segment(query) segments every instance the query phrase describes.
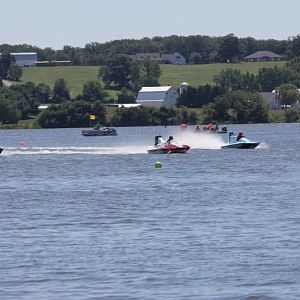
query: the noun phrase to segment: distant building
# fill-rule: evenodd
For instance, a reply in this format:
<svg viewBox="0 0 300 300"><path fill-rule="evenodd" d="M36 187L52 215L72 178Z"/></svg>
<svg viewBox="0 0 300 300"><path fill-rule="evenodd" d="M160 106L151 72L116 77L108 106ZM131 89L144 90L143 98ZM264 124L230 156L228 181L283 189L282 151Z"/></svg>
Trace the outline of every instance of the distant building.
<svg viewBox="0 0 300 300"><path fill-rule="evenodd" d="M244 61L249 62L257 62L274 61L279 61L283 59L283 57L270 51L258 51L254 53L245 57L244 56Z"/></svg>
<svg viewBox="0 0 300 300"><path fill-rule="evenodd" d="M33 52L25 52L23 53L10 53L10 55L14 57L17 65L22 66L35 66L35 64L37 60L37 53ZM0 54L1 56L1 52Z"/></svg>
<svg viewBox="0 0 300 300"><path fill-rule="evenodd" d="M178 93L174 87L170 86L159 86L155 87L143 87L139 92L136 101L136 103L140 104L144 106L150 106L163 107L161 106L170 107L175 107L176 105L177 100L179 96Z"/></svg>
<svg viewBox="0 0 300 300"><path fill-rule="evenodd" d="M280 110L281 108L281 104L280 95L278 91L273 90L272 92L263 92L259 93L266 102L269 110Z"/></svg>
<svg viewBox="0 0 300 300"><path fill-rule="evenodd" d="M185 92L189 86L189 84L185 82L184 82L182 83L181 83L179 88L180 94L182 94L184 90Z"/></svg>
<svg viewBox="0 0 300 300"><path fill-rule="evenodd" d="M170 64L186 64L186 60L180 53L176 52L172 54L163 54L160 52L155 52L151 53L136 53L135 55L131 55L129 56L133 59L131 60L137 60L137 61L141 60L145 60L148 59L153 60L159 63L165 64L169 63Z"/></svg>
<svg viewBox="0 0 300 300"><path fill-rule="evenodd" d="M290 105L283 105L281 101L281 96L279 91L278 90L274 90L271 92L261 92L259 93L267 103L270 110L278 110L288 108L290 107L297 110L300 110L300 102L298 99L294 104ZM297 89L299 93L300 95L300 89Z"/></svg>
<svg viewBox="0 0 300 300"><path fill-rule="evenodd" d="M66 60L62 61L52 60L54 61L37 61L35 64L35 65L40 67L45 66L67 66L71 65L71 61L70 60Z"/></svg>

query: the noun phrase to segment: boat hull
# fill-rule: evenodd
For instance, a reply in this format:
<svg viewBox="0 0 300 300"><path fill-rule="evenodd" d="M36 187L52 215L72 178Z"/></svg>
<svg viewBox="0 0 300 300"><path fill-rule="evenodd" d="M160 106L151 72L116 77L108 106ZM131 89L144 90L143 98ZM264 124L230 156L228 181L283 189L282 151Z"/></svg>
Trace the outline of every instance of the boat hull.
<svg viewBox="0 0 300 300"><path fill-rule="evenodd" d="M184 145L180 147L174 146L169 146L153 149L147 150L148 153L153 154L167 154L180 153L182 154L187 152L190 148L189 146L185 145Z"/></svg>
<svg viewBox="0 0 300 300"><path fill-rule="evenodd" d="M1 147L0 150L0 155L2 153L3 149Z"/></svg>
<svg viewBox="0 0 300 300"><path fill-rule="evenodd" d="M222 146L220 147L223 149L253 149L257 147L260 143L258 142L248 142L246 143L234 143Z"/></svg>
<svg viewBox="0 0 300 300"><path fill-rule="evenodd" d="M82 133L83 136L116 136L117 134L116 130L111 128L105 128L103 129L99 129L83 130Z"/></svg>

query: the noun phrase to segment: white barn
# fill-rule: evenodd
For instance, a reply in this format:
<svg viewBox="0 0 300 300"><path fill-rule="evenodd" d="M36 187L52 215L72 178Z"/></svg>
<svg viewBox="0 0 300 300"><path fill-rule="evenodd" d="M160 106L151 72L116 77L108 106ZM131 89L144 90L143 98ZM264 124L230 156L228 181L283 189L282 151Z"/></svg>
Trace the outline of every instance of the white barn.
<svg viewBox="0 0 300 300"><path fill-rule="evenodd" d="M26 52L22 53L11 53L9 54L15 58L15 61L18 66L35 66L35 65L37 61L37 53L33 52ZM0 57L1 55L3 53L0 53Z"/></svg>
<svg viewBox="0 0 300 300"><path fill-rule="evenodd" d="M12 57L13 55L16 61L16 64L20 66L35 66L35 65L37 61L37 53L33 52L27 52L23 53L11 53Z"/></svg>
<svg viewBox="0 0 300 300"><path fill-rule="evenodd" d="M136 103L140 104L144 106L150 106L163 107L161 106L170 107L174 107L176 106L176 102L179 96L178 93L174 87L170 86L160 86L156 87L143 87L139 92L136 101Z"/></svg>

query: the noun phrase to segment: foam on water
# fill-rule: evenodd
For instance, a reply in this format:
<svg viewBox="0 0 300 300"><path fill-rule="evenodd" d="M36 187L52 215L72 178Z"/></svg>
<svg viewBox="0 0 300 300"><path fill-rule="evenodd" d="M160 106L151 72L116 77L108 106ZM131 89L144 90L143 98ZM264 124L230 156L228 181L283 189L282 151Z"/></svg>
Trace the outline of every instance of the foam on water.
<svg viewBox="0 0 300 300"><path fill-rule="evenodd" d="M16 155L47 155L52 154L59 155L86 154L90 155L109 154L133 154L146 153L148 148L152 146L145 147L139 146L132 147L134 146L121 147L20 147L13 147L5 148L1 155L5 156Z"/></svg>
<svg viewBox="0 0 300 300"><path fill-rule="evenodd" d="M269 148L269 145L264 142L262 142L256 147L260 149L265 149Z"/></svg>
<svg viewBox="0 0 300 300"><path fill-rule="evenodd" d="M203 132L199 133L195 132L183 132L178 134L175 138L179 144L185 144L189 145L192 149L221 149L221 146L225 145L226 143L224 139L221 135L222 134L203 133Z"/></svg>

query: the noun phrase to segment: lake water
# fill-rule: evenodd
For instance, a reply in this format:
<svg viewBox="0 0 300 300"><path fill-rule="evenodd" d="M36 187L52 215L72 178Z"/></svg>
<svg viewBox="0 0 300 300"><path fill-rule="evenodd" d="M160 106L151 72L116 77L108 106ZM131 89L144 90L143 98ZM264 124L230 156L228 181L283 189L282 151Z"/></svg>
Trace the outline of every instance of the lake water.
<svg viewBox="0 0 300 300"><path fill-rule="evenodd" d="M250 150L219 149L226 137L222 135L206 135L193 133L191 128L181 133L178 127L144 127L118 128L118 137L82 137L80 129L0 130L0 146L6 148L0 156L1 172L0 179L0 299L73 299L123 299L300 299L300 124L228 125L231 131L241 130L252 140L262 142L258 149ZM166 136L172 134L178 142L190 144L191 150L186 154L153 155L145 153L153 143L156 134ZM156 160L162 163L162 169L154 169Z"/></svg>

